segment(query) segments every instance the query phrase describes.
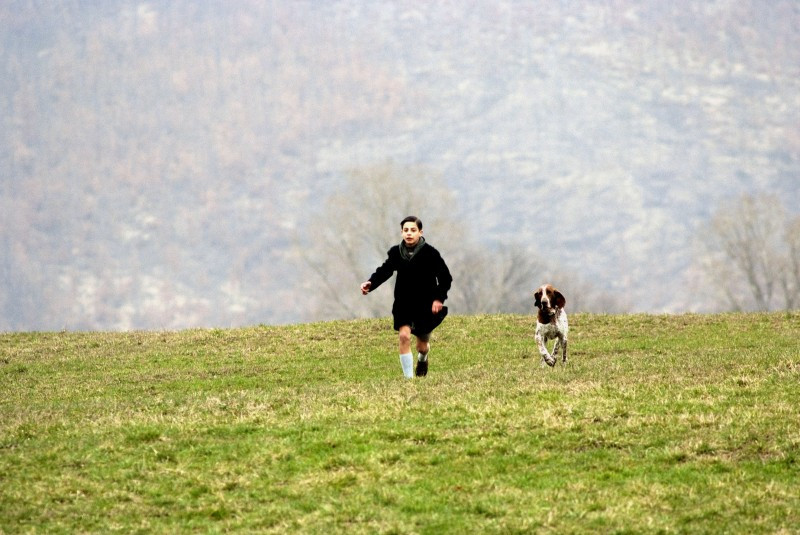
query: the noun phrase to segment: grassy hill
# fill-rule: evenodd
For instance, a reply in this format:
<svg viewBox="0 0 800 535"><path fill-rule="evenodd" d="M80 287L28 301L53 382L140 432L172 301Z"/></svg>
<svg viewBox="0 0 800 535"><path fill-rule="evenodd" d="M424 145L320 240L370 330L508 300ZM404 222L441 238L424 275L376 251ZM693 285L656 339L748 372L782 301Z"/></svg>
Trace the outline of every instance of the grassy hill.
<svg viewBox="0 0 800 535"><path fill-rule="evenodd" d="M396 336L387 319L224 330L112 333L20 333L0 335L0 533L235 531L327 533L659 532L796 533L800 524L800 353L800 313L746 315L616 316L574 314L571 318L570 366L541 369L532 338L532 317L503 315L450 317L435 334L428 378L403 381L396 351Z"/></svg>

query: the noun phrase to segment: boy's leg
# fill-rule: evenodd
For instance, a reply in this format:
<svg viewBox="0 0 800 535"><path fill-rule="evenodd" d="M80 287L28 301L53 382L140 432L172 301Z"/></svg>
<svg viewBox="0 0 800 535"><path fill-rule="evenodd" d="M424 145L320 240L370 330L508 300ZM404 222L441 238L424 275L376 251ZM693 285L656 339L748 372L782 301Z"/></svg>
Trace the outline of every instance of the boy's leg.
<svg viewBox="0 0 800 535"><path fill-rule="evenodd" d="M408 325L403 325L398 329L399 335L399 346L400 360L403 371L405 377L409 379L413 377L413 356L411 352L411 327Z"/></svg>
<svg viewBox="0 0 800 535"><path fill-rule="evenodd" d="M423 355L427 355L430 349L430 333L424 334L417 335L416 340L416 348L418 352Z"/></svg>
<svg viewBox="0 0 800 535"><path fill-rule="evenodd" d="M428 369L428 354L430 350L430 333L422 334L417 335L416 347L418 352L417 360L416 375L419 376L426 376Z"/></svg>
<svg viewBox="0 0 800 535"><path fill-rule="evenodd" d="M416 344L416 348L418 352L418 357L420 357L423 361L427 359L427 355L430 350L430 333L417 335Z"/></svg>

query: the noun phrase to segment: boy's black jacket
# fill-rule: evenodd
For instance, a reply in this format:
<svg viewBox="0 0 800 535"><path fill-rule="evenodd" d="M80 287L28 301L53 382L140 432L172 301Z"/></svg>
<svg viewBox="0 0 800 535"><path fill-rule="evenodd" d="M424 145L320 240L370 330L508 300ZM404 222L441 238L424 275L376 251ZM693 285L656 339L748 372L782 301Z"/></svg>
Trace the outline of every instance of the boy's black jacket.
<svg viewBox="0 0 800 535"><path fill-rule="evenodd" d="M371 292L391 277L393 273L397 271L397 277L394 292L395 301L393 307L393 314L400 310L429 310L434 300L445 301L452 282L452 277L447 266L438 251L427 242L411 260L404 260L401 255L400 250L401 245L396 245L389 249L386 261L370 276Z"/></svg>

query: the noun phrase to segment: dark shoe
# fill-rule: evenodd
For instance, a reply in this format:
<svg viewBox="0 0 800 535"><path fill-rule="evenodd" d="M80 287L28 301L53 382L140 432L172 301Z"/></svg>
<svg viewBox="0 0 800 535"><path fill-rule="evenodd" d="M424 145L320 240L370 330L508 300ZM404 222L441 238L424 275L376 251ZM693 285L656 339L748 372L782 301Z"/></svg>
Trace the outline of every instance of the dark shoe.
<svg viewBox="0 0 800 535"><path fill-rule="evenodd" d="M425 376L427 375L428 367L428 362L427 360L425 361L418 361L416 368L416 376L421 377Z"/></svg>

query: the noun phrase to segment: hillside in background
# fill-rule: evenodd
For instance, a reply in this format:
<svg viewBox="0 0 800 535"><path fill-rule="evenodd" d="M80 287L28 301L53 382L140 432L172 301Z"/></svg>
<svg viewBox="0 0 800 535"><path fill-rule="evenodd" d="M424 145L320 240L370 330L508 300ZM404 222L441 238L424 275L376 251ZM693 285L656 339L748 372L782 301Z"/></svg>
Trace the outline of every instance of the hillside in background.
<svg viewBox="0 0 800 535"><path fill-rule="evenodd" d="M722 201L742 193L776 192L791 211L800 205L800 10L795 1L723 0L699 3L619 0L604 3L487 1L461 3L367 1L198 3L182 1L35 4L15 0L0 5L0 284L0 330L139 329L312 321L315 296L301 290L312 277L297 251L296 237L349 171L387 162L417 165L443 177L457 201L445 209L484 244L527 243L558 269L576 273L599 289L623 296L630 311L704 310L716 304L695 302L685 289L691 283L695 233ZM431 228L425 230L444 252L456 246ZM364 201L355 199L340 210L344 218ZM364 276L382 259L366 258ZM386 228L387 247L398 237ZM414 184L397 184L398 196Z"/></svg>

